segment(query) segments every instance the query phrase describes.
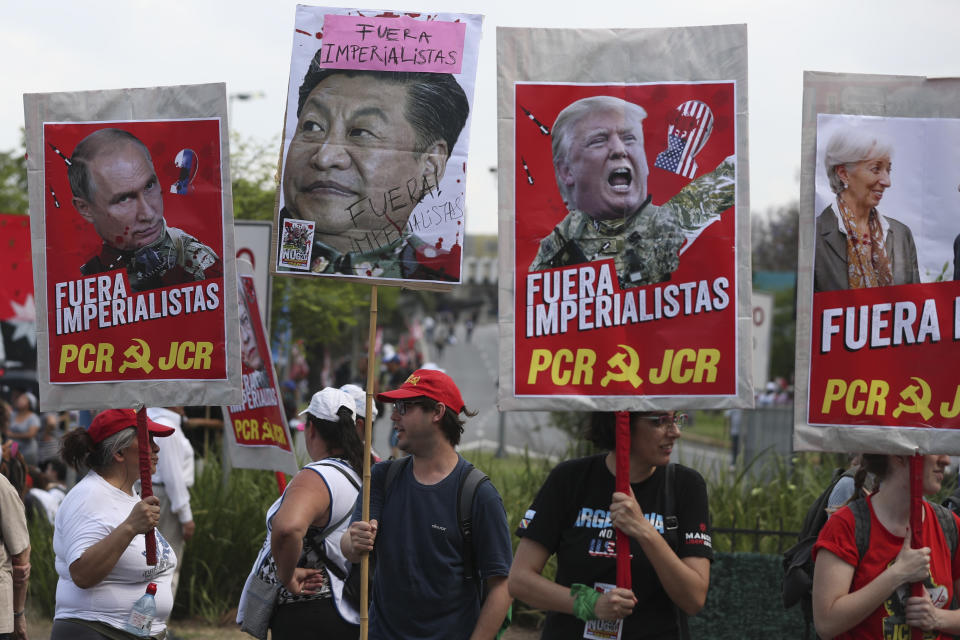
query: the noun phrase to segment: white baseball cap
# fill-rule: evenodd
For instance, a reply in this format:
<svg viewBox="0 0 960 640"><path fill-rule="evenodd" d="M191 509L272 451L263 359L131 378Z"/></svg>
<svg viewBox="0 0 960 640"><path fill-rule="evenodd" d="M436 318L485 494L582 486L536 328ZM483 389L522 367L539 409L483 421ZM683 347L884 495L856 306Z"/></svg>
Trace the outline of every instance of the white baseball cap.
<svg viewBox="0 0 960 640"><path fill-rule="evenodd" d="M355 403L357 416L366 419L366 394L360 386L353 384L347 384L340 387L340 390L345 392L353 398ZM377 420L378 412L375 402L372 407L373 420Z"/></svg>
<svg viewBox="0 0 960 640"><path fill-rule="evenodd" d="M341 407L347 407L351 412L351 416L355 421L356 415L356 406L353 397L342 390L330 387L326 387L312 396L309 406L298 415L309 413L318 419L336 422L340 419L337 413Z"/></svg>

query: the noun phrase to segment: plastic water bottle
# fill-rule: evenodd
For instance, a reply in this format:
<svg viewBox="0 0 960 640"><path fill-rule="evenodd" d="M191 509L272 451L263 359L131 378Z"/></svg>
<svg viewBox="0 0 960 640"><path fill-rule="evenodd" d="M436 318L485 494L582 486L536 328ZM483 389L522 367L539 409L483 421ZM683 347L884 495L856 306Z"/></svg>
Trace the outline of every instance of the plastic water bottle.
<svg viewBox="0 0 960 640"><path fill-rule="evenodd" d="M135 635L145 637L150 636L151 628L153 620L156 614L156 607L155 596L157 589L156 583L150 582L147 587L145 594L137 600L132 609L127 622L124 627L125 630Z"/></svg>

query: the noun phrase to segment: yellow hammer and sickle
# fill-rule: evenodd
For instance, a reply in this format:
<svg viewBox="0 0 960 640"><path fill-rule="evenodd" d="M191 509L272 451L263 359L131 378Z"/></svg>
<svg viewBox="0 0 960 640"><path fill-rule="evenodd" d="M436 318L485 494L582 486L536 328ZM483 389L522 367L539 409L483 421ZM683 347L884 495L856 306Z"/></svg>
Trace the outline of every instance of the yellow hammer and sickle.
<svg viewBox="0 0 960 640"><path fill-rule="evenodd" d="M637 373L639 369L639 358L637 352L630 345L620 344L618 346L627 353L617 352L607 361L608 366L619 371L608 370L601 381L601 387L607 387L610 381L623 382L628 382L637 388L643 383L643 380ZM627 359L629 356L629 364Z"/></svg>
<svg viewBox="0 0 960 640"><path fill-rule="evenodd" d="M129 346L124 353L124 357L130 359L124 361L117 372L123 373L128 369L141 369L148 374L153 370L153 366L149 363L150 353L150 349L148 344L139 338L133 338L133 341L138 344Z"/></svg>
<svg viewBox="0 0 960 640"><path fill-rule="evenodd" d="M906 386L900 393L900 397L904 400L910 400L912 404L906 405L900 402L892 414L895 419L903 413L918 413L922 416L924 420L928 420L933 416L933 412L929 409L929 405L931 397L931 391L929 385L922 379L915 376L910 378L918 384Z"/></svg>

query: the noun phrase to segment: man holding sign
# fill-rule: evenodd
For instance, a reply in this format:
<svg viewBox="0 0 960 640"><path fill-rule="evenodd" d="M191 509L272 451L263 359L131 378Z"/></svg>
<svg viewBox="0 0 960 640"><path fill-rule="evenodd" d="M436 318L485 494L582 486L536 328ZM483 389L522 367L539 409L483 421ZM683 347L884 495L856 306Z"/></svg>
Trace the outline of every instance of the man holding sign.
<svg viewBox="0 0 960 640"><path fill-rule="evenodd" d="M491 482L479 482L471 505L472 544L463 536L457 511L464 480L474 468L455 451L464 427L458 413L468 413L458 389L449 375L436 370L418 369L398 389L377 395L379 400L395 402L392 418L399 435L398 447L411 456L376 465L371 473L370 521L361 520L361 503L356 504L352 523L341 541L341 550L352 563L376 548L376 568L370 608L370 639L393 638L493 638L499 630L510 605L506 579L510 568L511 544L502 500ZM481 602L481 586L486 598Z"/></svg>

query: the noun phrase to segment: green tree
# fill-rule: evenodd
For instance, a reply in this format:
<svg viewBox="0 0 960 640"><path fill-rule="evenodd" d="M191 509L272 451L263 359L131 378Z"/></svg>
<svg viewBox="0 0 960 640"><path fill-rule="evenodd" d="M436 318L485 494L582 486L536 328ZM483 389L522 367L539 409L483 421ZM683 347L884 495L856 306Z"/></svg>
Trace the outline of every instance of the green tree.
<svg viewBox="0 0 960 640"><path fill-rule="evenodd" d="M274 145L250 138L245 138L237 133L231 133L231 181L235 219L273 221L277 194L279 149Z"/></svg>
<svg viewBox="0 0 960 640"><path fill-rule="evenodd" d="M757 216L752 219L752 262L754 270L783 271L796 272L798 262L799 210L797 201L786 205L768 209L765 215Z"/></svg>
<svg viewBox="0 0 960 640"><path fill-rule="evenodd" d="M0 151L0 212L26 214L28 213L28 196L26 162L26 156L24 146L24 133L21 127L21 143L19 149Z"/></svg>
<svg viewBox="0 0 960 640"><path fill-rule="evenodd" d="M798 263L799 215L798 202L793 202L786 205L768 210L765 216L755 217L752 222L752 263L755 270L796 272ZM795 361L796 301L796 288L774 292L774 314L771 340L770 377L783 377L789 380L793 377Z"/></svg>

